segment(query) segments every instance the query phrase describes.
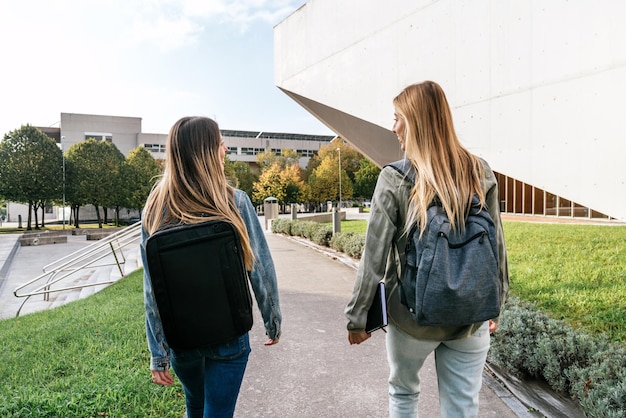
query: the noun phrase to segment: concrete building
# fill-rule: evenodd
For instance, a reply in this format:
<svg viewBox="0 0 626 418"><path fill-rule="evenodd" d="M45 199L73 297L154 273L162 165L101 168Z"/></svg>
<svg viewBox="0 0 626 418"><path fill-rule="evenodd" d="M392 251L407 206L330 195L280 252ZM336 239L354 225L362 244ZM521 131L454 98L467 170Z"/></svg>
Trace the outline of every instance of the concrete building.
<svg viewBox="0 0 626 418"><path fill-rule="evenodd" d="M149 150L156 159L164 159L167 133L143 133L141 124L142 119L138 117L130 117L66 113L61 113L60 127L39 127L43 132L56 141L65 153L72 145L90 138L112 142L126 157L133 148L142 146ZM267 151L280 155L283 149L295 150L301 157L299 162L301 167L305 167L310 159L319 151L320 147L329 143L335 137L326 136L253 131L221 130L223 138L228 148L228 156L231 161L244 161L256 167L256 154ZM28 216L28 205L7 203L7 221L16 222L21 218L25 223ZM64 214L62 208L46 208L45 221L69 220L70 211L66 209ZM94 207L86 206L80 212L81 219L96 219ZM135 217L139 215L134 212L127 212L124 217Z"/></svg>
<svg viewBox="0 0 626 418"><path fill-rule="evenodd" d="M60 128L38 128L61 144L62 149L66 150L74 144L78 143L90 138L112 142L126 156L133 149L139 146L145 147L157 159L165 157L165 149L167 137L167 133L143 133L141 125L142 118L136 117L129 117L65 113L61 113ZM327 136L249 131L221 130L223 138L229 150L228 155L231 161L242 161L250 163L256 163L256 155L267 150L278 155L284 149L293 149L301 155L300 164L304 168L311 157L319 151L320 147L330 142L335 137Z"/></svg>
<svg viewBox="0 0 626 418"><path fill-rule="evenodd" d="M275 83L280 89L380 166L402 156L397 141L391 130L393 116L392 99L408 84L431 79L442 85L452 106L456 129L462 142L473 152L485 158L499 175L502 209L510 213L626 220L626 126L623 122L623 103L626 93L626 3L612 0L588 1L432 0L396 0L384 3L376 0L311 0L275 27Z"/></svg>

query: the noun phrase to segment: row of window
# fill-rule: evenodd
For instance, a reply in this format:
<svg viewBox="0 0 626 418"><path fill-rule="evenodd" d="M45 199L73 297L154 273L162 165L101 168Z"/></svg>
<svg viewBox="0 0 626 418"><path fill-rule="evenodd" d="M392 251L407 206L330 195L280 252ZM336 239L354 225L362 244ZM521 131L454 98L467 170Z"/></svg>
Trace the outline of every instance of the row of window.
<svg viewBox="0 0 626 418"><path fill-rule="evenodd" d="M254 156L261 153L265 152L265 148L246 147L242 147L240 153L238 147L232 147L232 146L228 148L227 153L231 155L243 155ZM165 152L165 144L144 144L144 148L151 152L156 153L161 153ZM299 149L295 152L302 157L307 157L311 158L317 154L317 150L307 150ZM282 151L281 149L272 148L270 152L277 156L280 156Z"/></svg>
<svg viewBox="0 0 626 418"><path fill-rule="evenodd" d="M144 148L151 152L156 153L164 153L166 148L165 144L144 144Z"/></svg>
<svg viewBox="0 0 626 418"><path fill-rule="evenodd" d="M252 156L263 153L267 150L264 148L242 147L240 153L238 147L228 147L228 154L235 155L247 155ZM317 150L307 150L299 149L295 152L301 157L306 157L311 158L317 154ZM281 155L282 151L281 149L271 148L269 152L277 156Z"/></svg>
<svg viewBox="0 0 626 418"><path fill-rule="evenodd" d="M84 138L85 140L92 139L99 141L103 140L108 142L112 142L112 134L97 134L85 133Z"/></svg>

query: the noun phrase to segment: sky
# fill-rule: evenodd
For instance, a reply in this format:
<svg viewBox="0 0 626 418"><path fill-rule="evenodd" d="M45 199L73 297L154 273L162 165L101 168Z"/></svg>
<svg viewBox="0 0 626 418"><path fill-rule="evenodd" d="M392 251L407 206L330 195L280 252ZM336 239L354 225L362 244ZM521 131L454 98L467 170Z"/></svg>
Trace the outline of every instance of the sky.
<svg viewBox="0 0 626 418"><path fill-rule="evenodd" d="M143 133L167 133L176 120L187 115L207 116L216 120L221 129L332 135L330 130L277 88L274 83L273 27L304 4L303 0L0 0L0 136L25 124L59 127L60 113L73 113L141 117Z"/></svg>

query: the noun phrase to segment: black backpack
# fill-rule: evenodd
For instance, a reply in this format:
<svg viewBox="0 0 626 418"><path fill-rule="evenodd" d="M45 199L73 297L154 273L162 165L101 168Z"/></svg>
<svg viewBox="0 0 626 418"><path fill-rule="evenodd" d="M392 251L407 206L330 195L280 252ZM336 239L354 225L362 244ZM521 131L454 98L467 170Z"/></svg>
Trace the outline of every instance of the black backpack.
<svg viewBox="0 0 626 418"><path fill-rule="evenodd" d="M170 227L157 231L146 240L145 251L154 295L168 345L175 349L192 349L222 344L249 331L253 324L252 303L248 275L244 265L239 235L231 223L224 221L210 221L202 223Z"/></svg>
<svg viewBox="0 0 626 418"><path fill-rule="evenodd" d="M413 225L407 238L406 255L406 268L400 284L401 300L420 326L462 326L476 323L499 317L502 301L502 287L500 276L497 241L495 225L488 211L480 207L478 197L474 196L467 220L463 232L451 230L450 222L445 211L437 198L427 208L427 225L420 240L418 225ZM407 160L402 160L389 165L414 182L414 172Z"/></svg>

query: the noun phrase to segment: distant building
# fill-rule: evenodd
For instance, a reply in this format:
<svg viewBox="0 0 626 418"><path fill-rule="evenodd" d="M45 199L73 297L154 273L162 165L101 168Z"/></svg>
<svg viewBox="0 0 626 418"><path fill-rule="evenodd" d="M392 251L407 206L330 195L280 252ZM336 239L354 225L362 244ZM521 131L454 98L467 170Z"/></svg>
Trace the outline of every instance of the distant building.
<svg viewBox="0 0 626 418"><path fill-rule="evenodd" d="M61 113L60 127L37 127L58 143L64 152L73 145L91 138L112 142L126 157L132 149L142 145L157 159L164 159L167 133L142 133L142 119L138 117L130 117L66 113ZM222 130L222 135L228 150L228 158L232 161L244 161L256 168L256 155L266 151L279 155L284 150L295 150L300 156L300 167L306 167L310 158L317 154L321 147L328 144L334 137L328 136L252 131ZM16 222L20 216L25 223L28 215L28 205L9 203L7 221ZM51 207L46 209L45 221L63 220L63 209ZM96 219L95 208L86 205L80 212L80 219ZM134 217L139 214L130 210L124 217ZM69 223L69 211L65 211L65 218Z"/></svg>
<svg viewBox="0 0 626 418"><path fill-rule="evenodd" d="M143 133L141 125L142 119L138 117L131 117L96 115L68 113L61 113L60 128L38 127L61 145L63 150L67 150L70 146L90 138L112 142L126 156L133 149L139 146L145 147L157 159L165 159L165 152L167 133ZM227 155L231 161L243 161L255 165L257 154L267 151L280 155L282 150L294 150L301 156L300 165L304 168L312 156L316 155L321 146L328 144L335 137L326 136L254 131L221 130L224 141L229 150Z"/></svg>

